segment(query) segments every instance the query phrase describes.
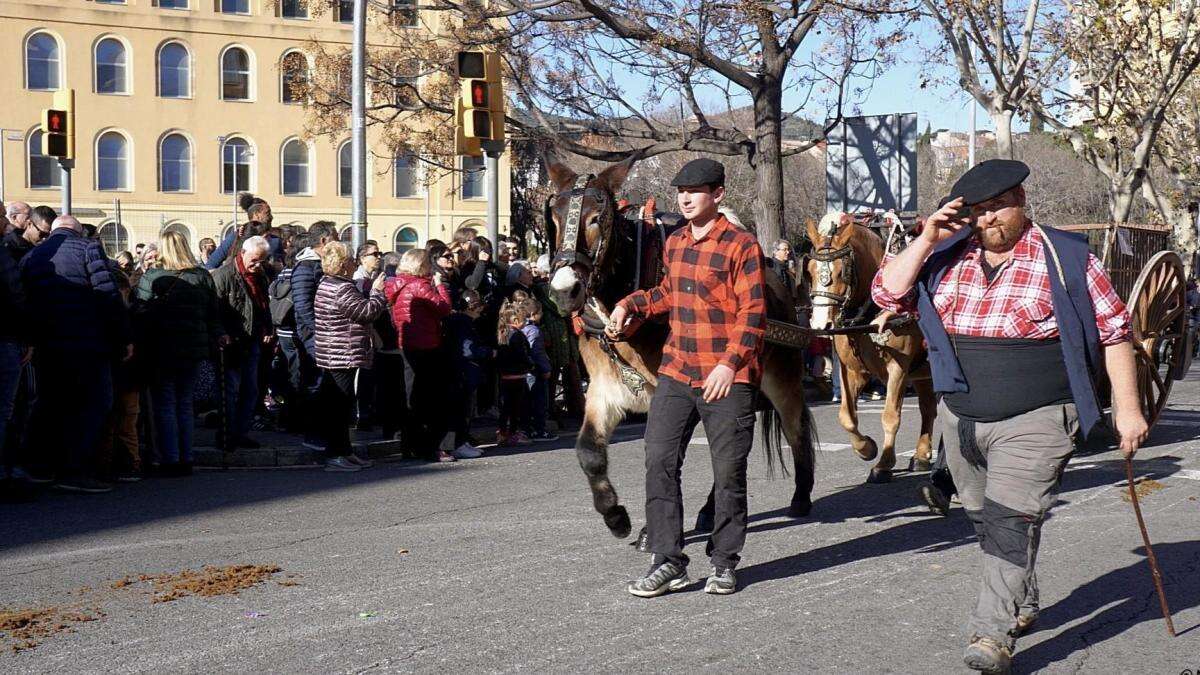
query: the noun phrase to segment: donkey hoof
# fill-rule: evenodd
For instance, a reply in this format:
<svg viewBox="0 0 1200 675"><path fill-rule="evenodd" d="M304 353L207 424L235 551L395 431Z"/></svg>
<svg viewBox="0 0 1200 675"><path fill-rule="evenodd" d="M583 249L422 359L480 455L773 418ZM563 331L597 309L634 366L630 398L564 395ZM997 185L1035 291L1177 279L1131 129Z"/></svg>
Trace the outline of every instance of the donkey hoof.
<svg viewBox="0 0 1200 675"><path fill-rule="evenodd" d="M606 525L614 536L622 539L630 535L631 531L631 522L626 509L622 505L618 505L611 508L608 512L604 514L604 520Z"/></svg>
<svg viewBox="0 0 1200 675"><path fill-rule="evenodd" d="M648 534L647 529L644 525L634 542L630 543L638 551L644 553L649 552L648 541Z"/></svg>
<svg viewBox="0 0 1200 675"><path fill-rule="evenodd" d="M884 469L872 468L868 475L867 482L869 484L882 484L891 482L892 478L892 469Z"/></svg>
<svg viewBox="0 0 1200 675"><path fill-rule="evenodd" d="M694 530L698 533L705 533L712 532L715 525L714 518L714 514L703 510L698 513L695 524Z"/></svg>
<svg viewBox="0 0 1200 675"><path fill-rule="evenodd" d="M877 444L872 440L874 439L867 438L862 448L855 448L855 452L859 457L865 461L870 461L875 459L878 454Z"/></svg>
<svg viewBox="0 0 1200 675"><path fill-rule="evenodd" d="M919 459L915 457L911 459L910 458L909 471L920 472L928 472L932 470L932 463L927 459Z"/></svg>
<svg viewBox="0 0 1200 675"><path fill-rule="evenodd" d="M790 518L802 518L806 517L810 514L812 507L812 501L807 497L802 500L793 500L788 508L787 515Z"/></svg>

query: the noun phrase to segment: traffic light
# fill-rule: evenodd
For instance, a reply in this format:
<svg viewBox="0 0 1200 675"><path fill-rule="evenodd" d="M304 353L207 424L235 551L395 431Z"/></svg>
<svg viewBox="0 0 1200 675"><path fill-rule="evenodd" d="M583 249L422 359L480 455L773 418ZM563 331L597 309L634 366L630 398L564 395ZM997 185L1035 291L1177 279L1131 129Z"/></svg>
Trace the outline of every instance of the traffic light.
<svg viewBox="0 0 1200 675"><path fill-rule="evenodd" d="M74 112L74 95L72 89L57 90L54 95L53 108L43 109L42 122L42 154L70 160L75 157Z"/></svg>
<svg viewBox="0 0 1200 675"><path fill-rule="evenodd" d="M456 149L458 153L479 156L478 140L503 141L505 137L504 124L505 106L501 75L501 61L498 53L479 51L463 51L457 53L456 70L460 85L460 95L456 110Z"/></svg>

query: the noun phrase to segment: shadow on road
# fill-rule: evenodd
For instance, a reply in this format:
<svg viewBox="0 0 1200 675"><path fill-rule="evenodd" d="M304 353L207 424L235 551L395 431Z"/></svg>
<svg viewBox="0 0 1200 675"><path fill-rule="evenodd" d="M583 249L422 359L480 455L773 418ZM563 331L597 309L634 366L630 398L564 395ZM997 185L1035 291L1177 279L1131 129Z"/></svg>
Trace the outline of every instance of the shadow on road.
<svg viewBox="0 0 1200 675"><path fill-rule="evenodd" d="M1155 629L1165 631L1158 601L1143 546L1132 551L1143 557L1138 562L1105 574L1075 589L1066 598L1043 610L1033 632L1056 631L1065 624L1090 616L1087 620L1024 650L1019 649L1014 658L1014 672L1032 672L1041 670L1068 658L1077 652L1115 637L1141 623L1148 622L1159 624ZM1155 544L1154 548L1163 576L1165 592L1173 614L1200 605L1200 584L1195 583L1196 575L1200 570L1200 541ZM1176 624L1180 636L1196 627Z"/></svg>

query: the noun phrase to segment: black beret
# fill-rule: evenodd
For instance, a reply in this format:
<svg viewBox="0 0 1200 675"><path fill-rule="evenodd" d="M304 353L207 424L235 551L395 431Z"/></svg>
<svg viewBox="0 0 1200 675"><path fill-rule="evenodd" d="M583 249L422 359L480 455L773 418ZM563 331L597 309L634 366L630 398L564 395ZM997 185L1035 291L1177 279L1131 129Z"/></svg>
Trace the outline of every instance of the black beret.
<svg viewBox="0 0 1200 675"><path fill-rule="evenodd" d="M672 180L670 185L680 187L707 185L724 185L725 179L725 167L719 162L706 158L699 158L686 163Z"/></svg>
<svg viewBox="0 0 1200 675"><path fill-rule="evenodd" d="M991 159L978 164L961 176L951 189L947 201L962 198L965 206L975 205L992 199L1020 185L1030 173L1029 167L1021 161L998 159Z"/></svg>

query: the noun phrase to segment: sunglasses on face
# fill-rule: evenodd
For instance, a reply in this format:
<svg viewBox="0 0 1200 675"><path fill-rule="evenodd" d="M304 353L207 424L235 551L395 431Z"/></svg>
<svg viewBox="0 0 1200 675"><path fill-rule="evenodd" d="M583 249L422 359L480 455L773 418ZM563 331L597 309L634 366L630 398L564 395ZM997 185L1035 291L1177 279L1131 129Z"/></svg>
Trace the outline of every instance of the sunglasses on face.
<svg viewBox="0 0 1200 675"><path fill-rule="evenodd" d="M361 257L366 258L378 257L382 257L382 253L378 251L374 252L365 254Z"/></svg>

